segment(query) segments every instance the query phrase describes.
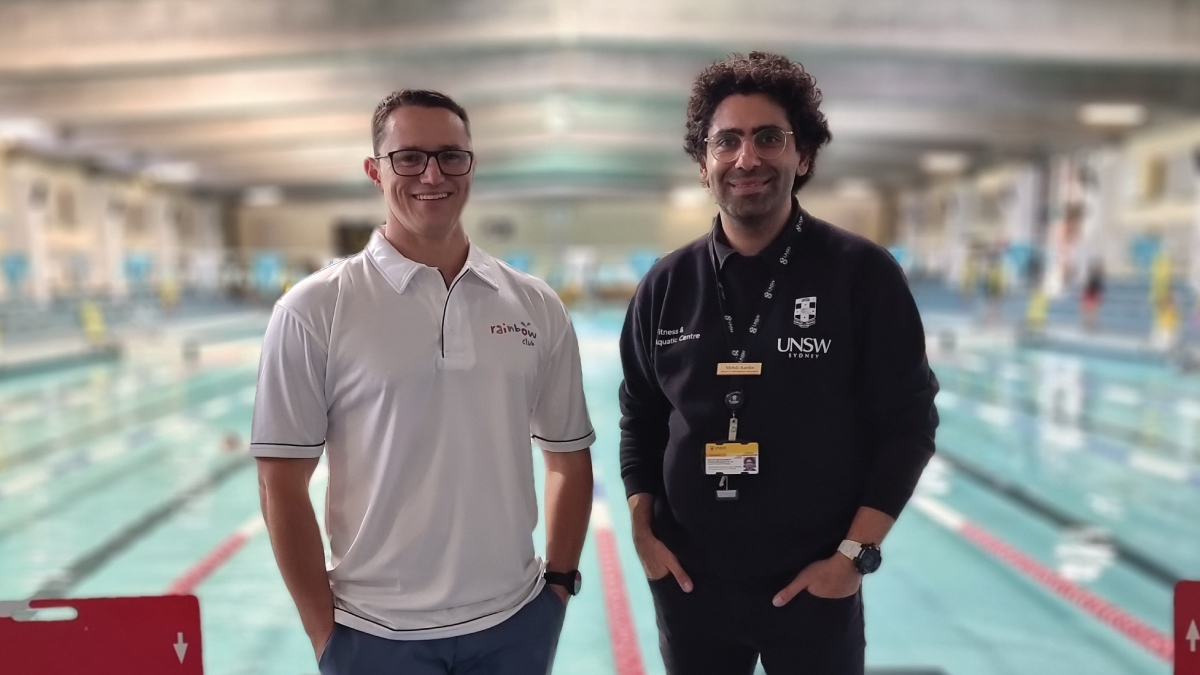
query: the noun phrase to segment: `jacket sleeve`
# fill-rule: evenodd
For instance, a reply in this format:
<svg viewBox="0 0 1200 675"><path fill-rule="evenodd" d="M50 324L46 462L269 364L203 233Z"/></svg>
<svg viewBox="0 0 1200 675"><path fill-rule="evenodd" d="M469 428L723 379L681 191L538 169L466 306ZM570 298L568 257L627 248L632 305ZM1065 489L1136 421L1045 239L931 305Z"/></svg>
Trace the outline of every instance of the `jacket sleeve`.
<svg viewBox="0 0 1200 675"><path fill-rule="evenodd" d="M927 361L924 331L918 310L902 270L884 249L873 249L864 262L864 268L859 278L856 304L859 341L858 376L864 421L869 442L869 461L861 505L876 509L896 518L910 499L922 472L935 450L935 431L939 421L934 401L940 386Z"/></svg>
<svg viewBox="0 0 1200 675"><path fill-rule="evenodd" d="M652 300L648 282L644 279L629 306L620 339L620 351L624 378L619 390L619 400L622 416L620 424L621 431L620 450L621 473L627 496L639 493L664 494L663 459L669 435L668 420L671 409L655 375L652 358L653 340Z"/></svg>

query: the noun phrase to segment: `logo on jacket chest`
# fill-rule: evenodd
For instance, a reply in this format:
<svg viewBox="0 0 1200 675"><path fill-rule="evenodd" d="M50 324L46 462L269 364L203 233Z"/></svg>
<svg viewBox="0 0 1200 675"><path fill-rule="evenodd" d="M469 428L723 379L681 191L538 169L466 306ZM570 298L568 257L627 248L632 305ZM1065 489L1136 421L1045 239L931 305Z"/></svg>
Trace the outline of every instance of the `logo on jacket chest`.
<svg viewBox="0 0 1200 675"><path fill-rule="evenodd" d="M816 295L811 297L796 298L795 302L793 323L797 326L803 328L807 328L815 325L817 309L816 305L817 301Z"/></svg>
<svg viewBox="0 0 1200 675"><path fill-rule="evenodd" d="M699 339L700 333L686 333L682 325L679 328L669 329L658 329L655 342L655 345L660 347L675 344L682 342Z"/></svg>
<svg viewBox="0 0 1200 675"><path fill-rule="evenodd" d="M824 354L828 354L832 343L832 339L807 337L799 338L782 338L777 338L777 349L779 353L787 354L787 358L818 358Z"/></svg>

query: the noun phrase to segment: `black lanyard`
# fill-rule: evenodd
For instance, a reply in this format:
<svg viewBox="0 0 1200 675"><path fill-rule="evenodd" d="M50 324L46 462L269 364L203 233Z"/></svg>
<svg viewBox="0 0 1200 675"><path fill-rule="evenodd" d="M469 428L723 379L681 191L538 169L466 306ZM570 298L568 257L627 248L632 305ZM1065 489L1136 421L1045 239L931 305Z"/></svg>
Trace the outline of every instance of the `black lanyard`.
<svg viewBox="0 0 1200 675"><path fill-rule="evenodd" d="M772 275L760 297L758 312L747 327L744 342L739 346L732 316L727 307L727 297L718 266L715 244L716 228L712 232L709 241L710 260L717 286L718 303L723 319L725 336L729 354L738 364L745 363L750 344L757 335L772 306L780 281L790 262L802 230L803 218L797 207L780 237L785 248L772 263ZM738 386L741 376L726 376L729 380L729 390L723 401L730 412L728 441L733 443L737 439L738 425L737 413L745 403L744 393ZM734 501L738 499L738 490L731 488L729 475L720 475L716 495L717 501Z"/></svg>
<svg viewBox="0 0 1200 675"><path fill-rule="evenodd" d="M738 363L745 363L749 344L759 331L763 320L769 312L779 285L779 280L789 264L797 243L798 236L802 231L803 218L798 209L792 221L786 226L782 239L786 245L783 251L772 265L772 275L760 297L758 311L747 328L743 343L739 346L732 316L727 306L727 295L721 279L717 258L715 244L716 228L710 236L709 243L710 260L717 285L718 303L723 319L725 337L730 356Z"/></svg>

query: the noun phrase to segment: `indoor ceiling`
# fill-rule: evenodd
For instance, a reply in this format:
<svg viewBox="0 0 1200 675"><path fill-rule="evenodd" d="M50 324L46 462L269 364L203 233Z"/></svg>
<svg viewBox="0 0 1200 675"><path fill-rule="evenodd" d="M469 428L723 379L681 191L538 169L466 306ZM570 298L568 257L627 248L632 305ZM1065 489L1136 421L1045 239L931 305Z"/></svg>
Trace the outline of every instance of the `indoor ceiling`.
<svg viewBox="0 0 1200 675"><path fill-rule="evenodd" d="M817 77L835 140L818 160L817 175L824 182L852 176L891 186L921 180L920 157L931 150L965 152L973 165L1052 152L1111 139L1120 131L1084 126L1077 117L1081 104L1126 101L1145 106L1149 125L1200 115L1200 2L1193 0L978 0L706 2L695 0L441 0L406 2L362 0L0 0L0 136L53 155L82 158L99 166L222 190L274 184L295 191L361 190L365 184L360 162L370 151L370 114L383 94L404 87L436 87L458 98L471 114L478 161L477 189L485 193L576 194L611 191L660 191L695 181L695 168L681 151L684 110L691 80L703 66L733 51L770 50L798 59Z"/></svg>

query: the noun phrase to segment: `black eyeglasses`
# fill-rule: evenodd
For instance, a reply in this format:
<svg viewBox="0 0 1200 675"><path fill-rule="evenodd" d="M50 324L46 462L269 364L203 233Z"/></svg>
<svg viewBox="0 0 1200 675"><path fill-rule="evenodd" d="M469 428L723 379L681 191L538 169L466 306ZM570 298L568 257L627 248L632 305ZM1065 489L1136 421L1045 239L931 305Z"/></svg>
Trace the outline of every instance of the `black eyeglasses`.
<svg viewBox="0 0 1200 675"><path fill-rule="evenodd" d="M760 130L752 136L752 145L756 154L763 159L773 159L779 157L787 146L787 137L795 132L774 128ZM713 158L721 162L727 162L734 161L739 154L744 142L741 135L730 132L723 132L704 139Z"/></svg>
<svg viewBox="0 0 1200 675"><path fill-rule="evenodd" d="M453 149L430 152L410 149L393 151L383 155L372 157L376 159L388 159L394 173L399 176L411 177L420 175L424 173L431 157L435 159L442 174L449 176L461 176L466 174L471 170L473 163L473 152Z"/></svg>

